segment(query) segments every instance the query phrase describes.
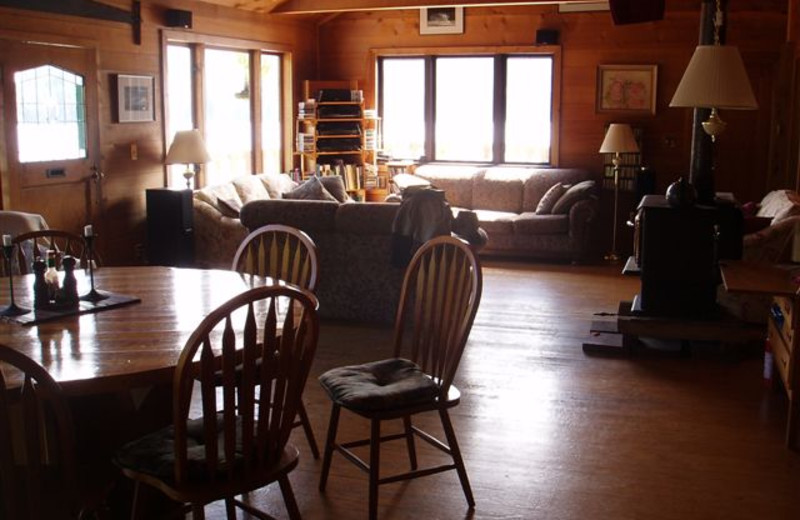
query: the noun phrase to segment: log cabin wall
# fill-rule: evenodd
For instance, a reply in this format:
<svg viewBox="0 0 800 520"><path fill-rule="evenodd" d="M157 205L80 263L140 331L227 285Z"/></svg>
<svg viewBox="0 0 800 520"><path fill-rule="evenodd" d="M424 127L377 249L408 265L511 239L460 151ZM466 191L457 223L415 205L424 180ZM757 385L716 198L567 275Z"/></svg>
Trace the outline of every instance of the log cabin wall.
<svg viewBox="0 0 800 520"><path fill-rule="evenodd" d="M460 35L419 35L419 10L387 11L342 14L322 25L319 32L320 57L319 79L368 79L369 49L469 46L533 45L537 28L559 30L562 61L560 146L560 167L584 167L600 174L603 159L597 152L602 141L605 123L626 122L643 128L643 163L653 168L660 191L680 176L688 176L691 141L692 110L668 107L671 98L698 41L701 0L689 1L670 0L663 21L614 26L609 12L559 13L556 5L479 8L465 8L465 33ZM767 190L785 184L785 180L769 173L770 136L773 106L772 101L782 48L786 41L787 1L738 0L729 4L727 42L740 48L760 107L758 111L724 111L722 116L729 124L716 149L716 187L718 191L731 191L742 201L759 200ZM658 64L657 109L654 116L619 116L595 112L596 74L598 64Z"/></svg>
<svg viewBox="0 0 800 520"><path fill-rule="evenodd" d="M283 44L292 50L295 84L295 99L301 95L301 80L315 75L316 53L314 25L302 18L270 16L194 2L175 0L164 0L157 3L142 2L142 30L141 45L134 45L131 25L70 16L54 15L39 12L0 8L0 38L23 39L62 43L74 41L96 46L98 59L99 124L101 159L101 168L105 175L102 192L103 259L106 264L128 264L142 261L139 245L145 242L145 189L164 186L164 134L161 98L161 54L160 30L164 28L164 13L167 8L190 10L193 14L192 33ZM118 73L149 75L155 77L156 120L151 123L116 123L112 118L112 76ZM67 227L77 232L85 222L72 222L57 215L45 215L52 227ZM83 201L58 201L58 189L52 192L53 207L65 204L83 204ZM130 10L131 1L106 2ZM134 161L131 157L131 145L136 145L138 156Z"/></svg>

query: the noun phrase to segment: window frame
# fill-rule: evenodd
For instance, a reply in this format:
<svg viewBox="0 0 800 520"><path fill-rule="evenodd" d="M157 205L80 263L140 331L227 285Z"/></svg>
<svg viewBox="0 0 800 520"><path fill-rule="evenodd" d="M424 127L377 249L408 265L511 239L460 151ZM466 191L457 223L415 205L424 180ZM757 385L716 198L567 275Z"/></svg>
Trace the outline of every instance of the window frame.
<svg viewBox="0 0 800 520"><path fill-rule="evenodd" d="M167 87L168 67L166 56L168 45L184 45L190 48L193 72L192 77L193 100L192 105L194 125L205 137L204 80L203 74L197 72L204 70L204 51L208 48L248 52L250 65L251 158L251 174L259 173L263 162L261 96L261 54L279 55L280 59L280 87L281 167L284 171L292 166L293 160L291 144L293 141L292 126L286 122L293 120L293 62L291 49L289 45L249 40L228 38L181 31L163 29L161 33L161 43L162 89L163 97L162 110L163 130L162 139L164 156L171 139L168 120L169 100ZM203 168L195 179L195 190L206 186L205 172ZM163 174L163 185L169 187L169 172L165 164Z"/></svg>
<svg viewBox="0 0 800 520"><path fill-rule="evenodd" d="M495 59L495 89L494 110L495 116L502 115L503 119L494 125L493 160L487 163L466 163L486 165L529 165L536 164L547 167L558 167L560 160L561 77L562 73L561 54L561 46L496 46L462 47L384 48L370 50L370 83L373 87L379 113L383 114L382 97L380 86L382 70L380 63L383 58L425 58L426 76L426 131L425 156L431 158L433 162L451 164L460 161L443 161L435 158L435 100L435 57L495 57L544 56L552 58L551 97L551 139L549 163L524 163L503 161L504 142L502 138L505 131L505 111L506 91L498 86L505 83L505 59Z"/></svg>

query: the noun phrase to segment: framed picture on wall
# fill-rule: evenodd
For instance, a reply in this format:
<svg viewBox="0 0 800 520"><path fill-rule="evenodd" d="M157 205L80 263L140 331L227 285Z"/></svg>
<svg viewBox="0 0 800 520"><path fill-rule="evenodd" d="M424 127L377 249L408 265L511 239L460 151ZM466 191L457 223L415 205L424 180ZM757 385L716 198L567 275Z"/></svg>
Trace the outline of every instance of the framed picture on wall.
<svg viewBox="0 0 800 520"><path fill-rule="evenodd" d="M435 34L462 34L464 31L464 7L438 7L434 8L420 8L420 35Z"/></svg>
<svg viewBox="0 0 800 520"><path fill-rule="evenodd" d="M597 72L597 93L596 108L597 112L607 112L639 114L656 114L657 65L599 65Z"/></svg>
<svg viewBox="0 0 800 520"><path fill-rule="evenodd" d="M116 78L117 92L117 111L119 123L144 122L154 121L154 80L153 76L118 74Z"/></svg>

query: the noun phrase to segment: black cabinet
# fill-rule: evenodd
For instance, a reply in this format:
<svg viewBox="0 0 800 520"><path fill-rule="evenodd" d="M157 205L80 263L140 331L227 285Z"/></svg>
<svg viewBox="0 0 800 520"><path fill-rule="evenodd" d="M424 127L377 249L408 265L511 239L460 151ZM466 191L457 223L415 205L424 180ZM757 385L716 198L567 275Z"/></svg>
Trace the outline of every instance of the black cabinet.
<svg viewBox="0 0 800 520"><path fill-rule="evenodd" d="M177 266L192 266L194 259L193 215L192 196L192 190L147 189L146 194L147 224L147 255L148 263L152 265Z"/></svg>

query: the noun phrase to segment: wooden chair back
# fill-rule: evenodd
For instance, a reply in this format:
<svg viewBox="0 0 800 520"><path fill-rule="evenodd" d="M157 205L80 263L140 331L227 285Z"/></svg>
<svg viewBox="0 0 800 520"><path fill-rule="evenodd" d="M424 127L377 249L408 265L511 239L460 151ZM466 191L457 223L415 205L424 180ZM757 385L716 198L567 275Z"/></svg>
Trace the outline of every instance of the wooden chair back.
<svg viewBox="0 0 800 520"><path fill-rule="evenodd" d="M315 291L318 274L318 263L316 246L309 236L301 230L288 226L275 224L263 226L250 233L243 241L237 250L232 265L232 270L245 274L260 276L269 276L311 291Z"/></svg>
<svg viewBox="0 0 800 520"><path fill-rule="evenodd" d="M288 286L270 286L251 289L233 298L209 314L199 325L187 341L179 360L174 378L175 478L178 485L186 485L200 470L204 479L219 482L220 486L235 486L237 482L258 480L259 473L267 470L278 461L288 440L317 345L319 330L316 299L311 293ZM199 381L199 397L202 404L202 433L205 456L200 469L194 461L190 472L188 451L187 426L195 381ZM221 400L219 404L216 389L220 374L222 379Z"/></svg>
<svg viewBox="0 0 800 520"><path fill-rule="evenodd" d="M20 274L27 274L32 272L32 265L35 260L40 258L47 261L47 251L52 250L56 252L56 269L61 269L60 262L64 255L70 255L80 260L81 267L87 267L86 262L87 251L85 239L81 236L67 231L49 229L24 233L15 236L12 242L16 247L16 259L18 263Z"/></svg>
<svg viewBox="0 0 800 520"><path fill-rule="evenodd" d="M428 241L416 252L407 269L402 287L395 326L395 356L410 359L419 365L423 371L439 383L443 396L447 394L456 372L478 308L482 292L482 268L477 258L466 242L452 236L441 236Z"/></svg>
<svg viewBox="0 0 800 520"><path fill-rule="evenodd" d="M30 519L49 518L53 509L60 510L64 517L77 515L75 478L76 472L74 430L70 413L59 384L37 363L14 349L0 344L0 478L2 489L0 510L7 519ZM10 371L17 371L22 374L23 386L12 389L8 385ZM61 491L57 496L52 495L55 490Z"/></svg>

